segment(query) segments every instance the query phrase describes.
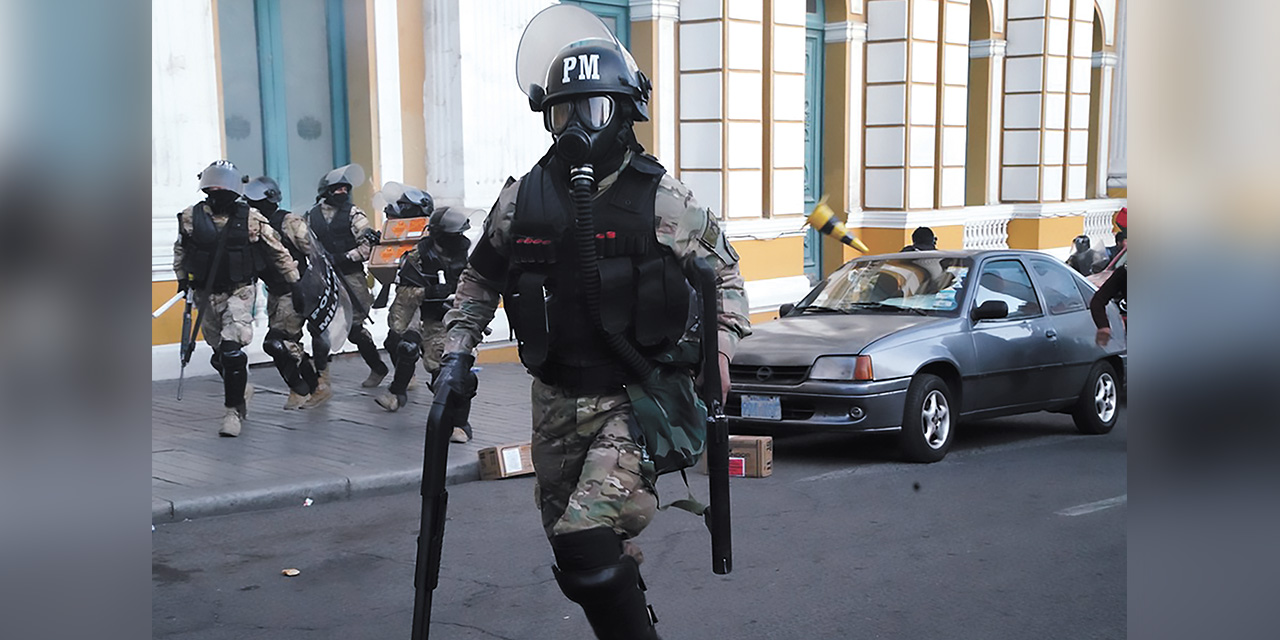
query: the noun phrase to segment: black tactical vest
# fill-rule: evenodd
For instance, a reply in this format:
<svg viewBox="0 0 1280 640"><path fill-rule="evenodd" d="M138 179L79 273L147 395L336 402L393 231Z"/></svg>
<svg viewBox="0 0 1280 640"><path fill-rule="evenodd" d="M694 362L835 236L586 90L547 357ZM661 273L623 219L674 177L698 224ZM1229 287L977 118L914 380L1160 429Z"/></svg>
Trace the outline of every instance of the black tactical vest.
<svg viewBox="0 0 1280 640"><path fill-rule="evenodd" d="M308 257L304 252L295 246L292 240L283 230L283 220L290 212L282 209L278 209L268 217L268 221L280 237L283 245L288 251L297 264L299 276L305 273L308 263ZM285 281L283 276L274 269L265 269L259 274L270 294L276 296L286 295L290 293L290 285Z"/></svg>
<svg viewBox="0 0 1280 640"><path fill-rule="evenodd" d="M348 259L345 254L358 246L358 242L351 229L351 215L354 205L349 203L337 209L331 221L325 222L321 209L323 203L318 202L307 214L308 224L323 246L333 258L335 268L344 275L361 272L363 268L362 263Z"/></svg>
<svg viewBox="0 0 1280 640"><path fill-rule="evenodd" d="M511 231L512 243L504 307L517 336L522 363L544 382L582 393L614 392L635 378L609 347L591 314L581 286L583 269L574 238L574 209L563 173L554 157L548 157L527 174L520 184ZM601 285L600 320L605 332L624 336L644 357L652 358L673 347L689 325L692 291L673 252L656 241L655 196L665 170L653 157L636 155L612 186L594 199L592 211Z"/></svg>
<svg viewBox="0 0 1280 640"><path fill-rule="evenodd" d="M250 246L248 229L249 205L238 201L223 230L226 234L222 258L218 262L218 272L212 275L212 284L210 288L210 272L218 246L220 232L213 219L211 205L202 201L192 207L193 228L191 235L183 235L184 267L193 277L193 286L198 289L206 289L218 293L226 293L252 281L261 262L255 265L255 259L260 260Z"/></svg>
<svg viewBox="0 0 1280 640"><path fill-rule="evenodd" d="M449 295L455 293L461 273L465 269L467 257L465 251L461 256L451 257L437 251L437 246L425 239L416 246L418 260L406 260L401 266L397 275L397 285L401 285L424 288L425 294L419 310L423 321L440 321L447 311L446 301Z"/></svg>

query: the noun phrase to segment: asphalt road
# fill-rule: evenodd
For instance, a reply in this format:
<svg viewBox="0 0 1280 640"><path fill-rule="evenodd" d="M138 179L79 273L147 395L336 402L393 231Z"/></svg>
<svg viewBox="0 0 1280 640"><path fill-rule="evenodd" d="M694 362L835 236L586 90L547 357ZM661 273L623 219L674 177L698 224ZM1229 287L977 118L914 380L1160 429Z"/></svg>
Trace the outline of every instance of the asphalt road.
<svg viewBox="0 0 1280 640"><path fill-rule="evenodd" d="M1078 436L1068 416L1043 413L963 425L951 454L939 464L915 465L896 462L890 437L814 434L777 439L772 477L733 480L734 572L720 577L710 572L709 537L699 519L677 509L662 513L639 540L646 557L642 568L663 638L1069 639L1124 638L1126 634L1126 415L1108 436ZM153 535L153 637L177 639L409 638L412 617L414 548L421 501L415 493L233 515L159 525ZM440 586L434 600L432 639L537 639L592 638L580 610L561 595L550 572L551 555L534 510L532 477L452 486ZM664 502L684 495L679 475L660 481ZM705 476L689 476L697 494L706 496ZM280 575L286 567L301 571L295 578Z"/></svg>

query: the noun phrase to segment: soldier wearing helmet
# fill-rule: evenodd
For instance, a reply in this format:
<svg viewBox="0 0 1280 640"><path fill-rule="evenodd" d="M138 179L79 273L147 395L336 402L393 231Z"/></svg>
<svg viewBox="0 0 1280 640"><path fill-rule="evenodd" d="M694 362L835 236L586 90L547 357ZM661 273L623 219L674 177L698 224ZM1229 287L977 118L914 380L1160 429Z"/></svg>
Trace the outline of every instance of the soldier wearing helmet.
<svg viewBox="0 0 1280 640"><path fill-rule="evenodd" d="M300 279L297 265L266 218L242 199L245 178L233 164L220 159L201 172L199 185L207 199L178 213L179 237L174 246L174 268L181 289L194 291L196 305L201 309L201 332L213 351L211 362L223 380L225 412L219 434L228 437L239 436L253 389L248 383L248 357L243 348L252 341L253 308L256 292L254 280L260 274L276 280L289 288Z"/></svg>
<svg viewBox="0 0 1280 640"><path fill-rule="evenodd" d="M263 341L263 349L272 359L291 392L283 407L288 410L319 405L329 396L316 390L320 381L314 361L301 344L305 321L302 308L295 308L291 287L274 273L263 273L262 279L267 291L268 332ZM311 234L303 217L280 207L281 189L274 179L260 175L245 186L245 196L251 205L265 215L298 266L300 276L306 273L308 265L308 255L314 251Z"/></svg>
<svg viewBox="0 0 1280 640"><path fill-rule="evenodd" d="M394 375L388 391L376 398L376 402L385 409L394 412L407 404L407 388L419 358L433 381L439 372L444 340L443 319L467 259L470 241L463 233L471 226L464 210L452 207L441 207L431 213L426 235L404 257L395 278L395 297L388 310L388 336L384 344L392 360ZM454 430L453 441L466 443L470 437L469 425L465 424Z"/></svg>
<svg viewBox="0 0 1280 640"><path fill-rule="evenodd" d="M364 182L363 169L357 164L349 164L334 169L321 178L318 187L317 202L306 215L308 225L332 259L334 267L340 274L352 299L353 319L348 339L352 341L370 369L370 374L362 384L363 388L377 387L390 370L382 360L372 336L363 325L374 301L364 266L372 254L372 247L377 241L377 231L371 228L366 214L351 202L351 191ZM331 395L327 363L318 362L321 374L318 390L323 395Z"/></svg>
<svg viewBox="0 0 1280 640"><path fill-rule="evenodd" d="M523 34L517 59L517 80L555 143L524 177L510 181L500 194L459 282L453 308L445 316L447 336L437 391L446 388L462 396L474 394L473 350L501 300L519 341L520 358L532 374L533 455L542 523L555 557L554 575L564 595L581 606L597 638L657 638L638 569L643 557L634 540L657 513L656 468L639 435L655 422L687 424L703 405L694 399L692 292L683 270L701 258L716 271L722 398L728 388L727 366L739 340L750 332L746 297L736 255L726 240L717 214L698 204L690 191L640 146L632 123L647 120L650 83L626 50L595 16L574 5L555 5L536 15ZM658 381L663 386L666 417L642 408L657 406ZM658 377L643 377L646 367Z"/></svg>

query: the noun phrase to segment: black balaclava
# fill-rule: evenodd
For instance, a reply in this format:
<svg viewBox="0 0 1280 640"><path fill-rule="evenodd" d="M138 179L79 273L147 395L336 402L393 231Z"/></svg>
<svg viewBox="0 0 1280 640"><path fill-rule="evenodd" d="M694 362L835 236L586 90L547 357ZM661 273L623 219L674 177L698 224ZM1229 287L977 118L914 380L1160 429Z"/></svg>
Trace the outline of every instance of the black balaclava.
<svg viewBox="0 0 1280 640"><path fill-rule="evenodd" d="M470 240L462 233L441 233L427 236L422 239L421 243L431 243L436 248L436 252L442 257L451 262L465 261L470 247Z"/></svg>
<svg viewBox="0 0 1280 640"><path fill-rule="evenodd" d="M249 200L249 204L260 212L265 217L270 218L278 211L279 207L278 203L273 202L267 198L262 200Z"/></svg>
<svg viewBox="0 0 1280 640"><path fill-rule="evenodd" d="M240 196L236 192L224 189L210 189L207 193L207 200L215 211L223 212L230 211Z"/></svg>
<svg viewBox="0 0 1280 640"><path fill-rule="evenodd" d="M334 207L341 207L351 202L351 190L349 185L341 184L330 187L325 196L325 202ZM346 187L346 191L339 192L336 187Z"/></svg>

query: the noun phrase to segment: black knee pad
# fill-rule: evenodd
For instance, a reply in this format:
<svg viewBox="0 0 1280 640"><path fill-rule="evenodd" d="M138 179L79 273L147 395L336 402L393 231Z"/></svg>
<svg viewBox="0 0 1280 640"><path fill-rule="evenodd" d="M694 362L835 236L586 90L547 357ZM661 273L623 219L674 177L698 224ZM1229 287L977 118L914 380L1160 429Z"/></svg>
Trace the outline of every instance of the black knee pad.
<svg viewBox="0 0 1280 640"><path fill-rule="evenodd" d="M396 350L397 346L402 339L402 334L394 331L388 331L387 337L385 339L383 345L384 349L390 354L393 354Z"/></svg>
<svg viewBox="0 0 1280 640"><path fill-rule="evenodd" d="M216 349L211 353L210 362L211 365L220 375L223 371L222 353Z"/></svg>
<svg viewBox="0 0 1280 640"><path fill-rule="evenodd" d="M609 528L597 528L552 537L551 542L558 566L553 567L553 573L560 588L569 599L582 607L597 637L624 640L657 640L653 624L658 620L647 604L637 562L634 558L622 552L621 537Z"/></svg>
<svg viewBox="0 0 1280 640"><path fill-rule="evenodd" d="M396 348L395 352L397 361L414 362L421 356L421 337L415 332L410 331L404 334Z"/></svg>
<svg viewBox="0 0 1280 640"><path fill-rule="evenodd" d="M243 347L240 343L229 341L223 341L220 345L219 349L221 352L221 361L224 368L231 370L235 370L246 369L248 364L248 355L243 351Z"/></svg>
<svg viewBox="0 0 1280 640"><path fill-rule="evenodd" d="M348 334L348 340L358 344L366 343L372 343L372 335L365 329L363 325L353 325Z"/></svg>
<svg viewBox="0 0 1280 640"><path fill-rule="evenodd" d="M274 359L284 358L290 355L286 344L287 336L284 332L273 329L269 331L264 339L263 346L263 350Z"/></svg>

